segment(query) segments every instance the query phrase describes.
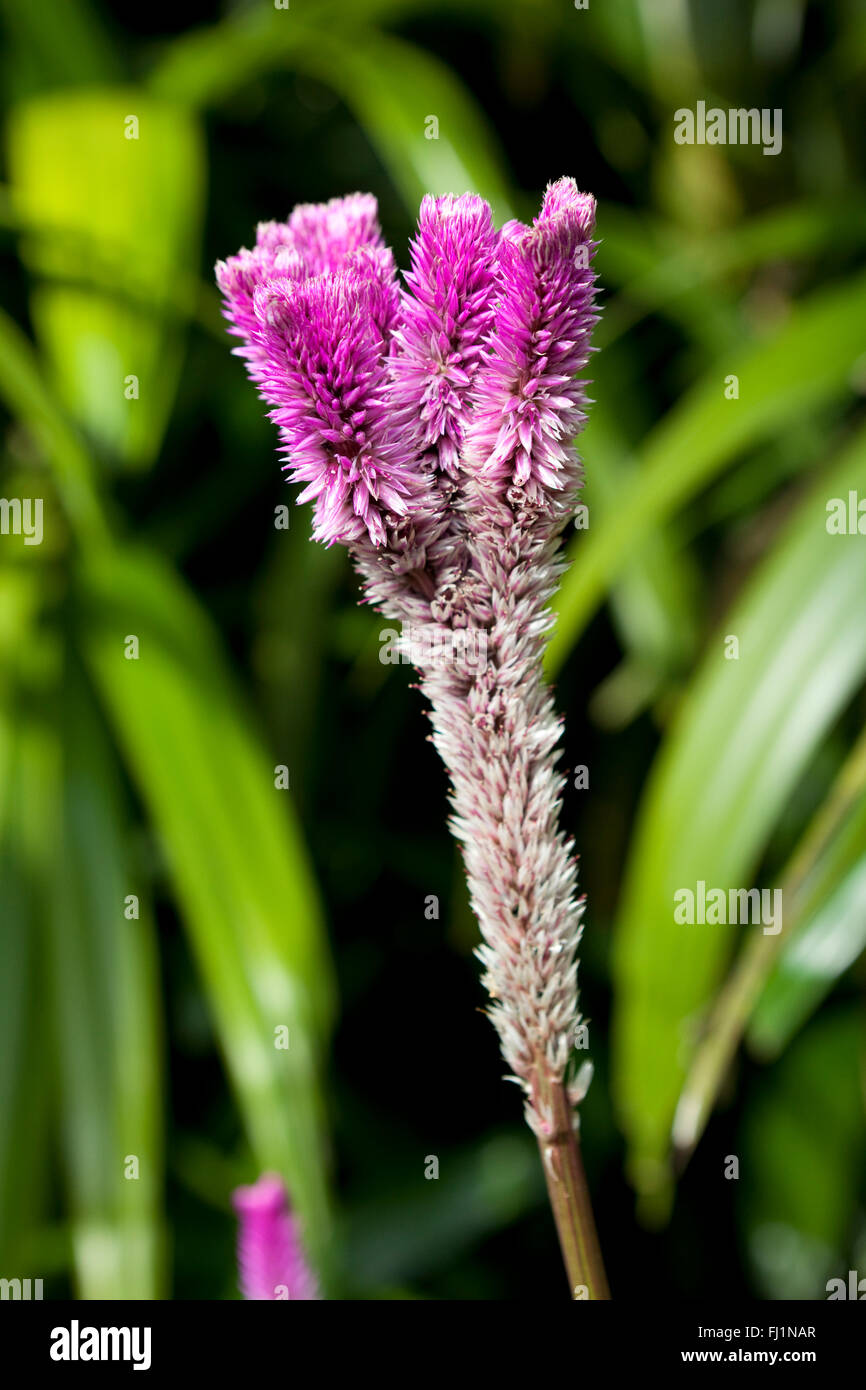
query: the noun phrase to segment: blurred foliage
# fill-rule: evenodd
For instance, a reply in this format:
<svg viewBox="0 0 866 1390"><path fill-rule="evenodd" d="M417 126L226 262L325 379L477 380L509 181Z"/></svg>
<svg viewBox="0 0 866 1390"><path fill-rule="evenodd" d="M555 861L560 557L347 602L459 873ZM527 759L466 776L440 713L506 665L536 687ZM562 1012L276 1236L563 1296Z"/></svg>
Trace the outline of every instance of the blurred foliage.
<svg viewBox="0 0 866 1390"><path fill-rule="evenodd" d="M420 195L474 188L504 217L531 216L545 182L567 171L598 195L601 302L591 417L584 439L590 529L575 533L549 660L566 720L565 764L589 766L589 789L566 797L589 903L582 985L597 1076L582 1112L585 1155L615 1296L649 1273L659 1294L818 1298L865 1250L863 997L866 932L866 759L860 734L866 702L866 537L827 534L826 502L866 492L866 199L862 147L866 22L857 0L594 0L583 10L559 0L402 0L180 1L170 17L109 0L60 0L49 8L4 1L1 368L3 498L43 499L43 543L0 537L0 1269L82 1297L234 1297L230 1187L269 1167L285 1174L330 1292L361 1298L561 1296L557 1251L534 1153L481 1010L471 917L445 824L445 786L405 673L379 665L376 615L358 609L345 557L309 544L306 514L276 531L273 510L284 499L271 431L223 333L209 267L296 203L369 187L401 264ZM673 892L697 884L785 889L784 932L673 924ZM784 147L677 145L672 113L695 102L782 111Z"/></svg>

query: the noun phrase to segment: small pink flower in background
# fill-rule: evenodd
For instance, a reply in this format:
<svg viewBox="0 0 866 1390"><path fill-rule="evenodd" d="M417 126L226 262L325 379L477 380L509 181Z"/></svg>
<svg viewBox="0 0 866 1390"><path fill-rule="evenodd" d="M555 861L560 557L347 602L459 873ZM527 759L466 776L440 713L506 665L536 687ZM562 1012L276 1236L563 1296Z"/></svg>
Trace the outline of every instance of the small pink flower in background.
<svg viewBox="0 0 866 1390"><path fill-rule="evenodd" d="M290 1209L284 1184L279 1176L266 1173L254 1185L237 1188L233 1195L233 1204L239 1218L238 1246L239 1282L244 1298L253 1301L290 1299L295 1300L317 1300L320 1296L316 1280L307 1263L300 1239L297 1221Z"/></svg>

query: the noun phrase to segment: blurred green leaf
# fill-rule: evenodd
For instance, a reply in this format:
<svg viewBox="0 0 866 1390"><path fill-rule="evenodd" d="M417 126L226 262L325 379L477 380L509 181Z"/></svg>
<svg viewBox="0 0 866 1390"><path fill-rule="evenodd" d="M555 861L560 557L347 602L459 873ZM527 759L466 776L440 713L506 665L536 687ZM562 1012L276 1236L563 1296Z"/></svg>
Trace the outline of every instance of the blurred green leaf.
<svg viewBox="0 0 866 1390"><path fill-rule="evenodd" d="M855 1234L851 1220L861 1194L866 1132L863 1083L864 1039L862 1015L858 1011L837 1014L814 1023L787 1055L756 1083L742 1126L741 1176L749 1179L737 1185L749 1253L762 1296L769 1298L825 1300L827 1279L840 1277L847 1283L850 1250Z"/></svg>
<svg viewBox="0 0 866 1390"><path fill-rule="evenodd" d="M640 20L639 0L626 0L615 9L601 5L588 7L586 14L577 16L580 23L585 24L588 40L596 46L597 54L639 85L649 80L649 71L645 29Z"/></svg>
<svg viewBox="0 0 866 1390"><path fill-rule="evenodd" d="M649 534L621 573L611 594L611 605L617 629L630 661L639 665L653 685L658 677L676 673L693 657L698 638L697 579L691 556L678 542L671 528L659 528ZM641 433L643 413L635 400L629 401L626 374L618 368L616 355L602 354L594 365L593 394L599 396L579 445L586 472L585 495L592 529L616 517L624 496L635 482L629 439Z"/></svg>
<svg viewBox="0 0 866 1390"><path fill-rule="evenodd" d="M687 1158L699 1140L762 991L780 956L796 953L802 932L811 936L818 915L820 933L827 910L834 913L847 904L844 880L854 858L863 858L866 819L866 731L845 758L828 793L810 821L791 858L779 876L782 911L780 929L773 933L753 932L748 935L706 1021L702 1037L694 1053L678 1104L673 1125L673 1138L678 1161ZM788 1015L782 998L782 1030L800 1010L800 1022L836 975L832 975L814 988L814 979L795 980L787 992ZM859 932L859 923L849 930L846 922L837 922L831 963L840 970L850 964L851 957L841 961Z"/></svg>
<svg viewBox="0 0 866 1390"><path fill-rule="evenodd" d="M80 439L55 401L45 381L32 345L10 317L0 310L0 394L12 414L26 425L45 452L53 469L69 515L92 544L105 535L105 527L101 509L96 499L93 472L89 456Z"/></svg>
<svg viewBox="0 0 866 1390"><path fill-rule="evenodd" d="M52 771L60 776L59 851L54 859L54 892L49 911L65 1172L71 1208L73 1249L79 1296L88 1299L155 1299L164 1295L162 1208L162 1068L158 972L154 937L145 894L129 863L115 768L96 712L78 674L67 671L63 693L61 758ZM136 917L126 915L130 894L137 898Z"/></svg>
<svg viewBox="0 0 866 1390"><path fill-rule="evenodd" d="M443 1155L440 1180L427 1182L421 1165L415 1181L401 1184L399 1189L354 1210L347 1228L348 1266L355 1272L358 1288L365 1289L411 1279L451 1261L492 1232L510 1224L544 1201L544 1184L534 1145L522 1134L491 1135L470 1150Z"/></svg>
<svg viewBox="0 0 866 1390"><path fill-rule="evenodd" d="M148 82L150 89L158 98L195 107L213 106L230 97L241 87L275 67L285 66L298 43L311 30L311 16L296 4L290 15L266 5L237 11L218 24L196 28L181 34L171 41L150 72Z"/></svg>
<svg viewBox="0 0 866 1390"><path fill-rule="evenodd" d="M866 552L858 536L833 536L826 531L826 499L866 490L866 435L862 434L801 507L795 521L772 552L724 623L723 632L739 638L739 660L725 660L723 633L717 633L657 760L644 796L626 870L615 944L614 1088L630 1145L630 1176L642 1192L664 1188L671 1119L693 1045L690 1033L718 984L732 946L729 927L683 927L673 922L674 893L703 879L709 887L748 886L778 816L819 741L866 671L866 611L861 601L866 584Z"/></svg>
<svg viewBox="0 0 866 1390"><path fill-rule="evenodd" d="M746 1038L752 1050L762 1056L779 1054L843 973L866 948L866 859L862 859L827 899L822 908L796 938L769 981Z"/></svg>
<svg viewBox="0 0 866 1390"><path fill-rule="evenodd" d="M117 62L105 29L95 16L93 6L86 0L66 0L50 6L22 5L13 0L3 0L0 9L7 36L6 60L15 84L21 79L32 89L99 82L113 79L117 74ZM22 63L25 69L22 75L19 70Z"/></svg>
<svg viewBox="0 0 866 1390"><path fill-rule="evenodd" d="M753 1053L764 1058L778 1055L840 977L866 948L866 797L862 797L833 842L808 885L809 911L803 926L786 942L775 968L770 973L749 1024L745 1039Z"/></svg>
<svg viewBox="0 0 866 1390"><path fill-rule="evenodd" d="M174 100L208 105L268 68L283 64L317 78L341 97L359 121L413 215L424 195L475 190L490 201L500 221L513 216L505 166L494 132L472 94L449 67L428 52L405 41L357 24L358 14L329 25L324 8L309 16L302 13L288 25L278 23L285 16L250 15L185 37L171 48L152 76L152 90Z"/></svg>
<svg viewBox="0 0 866 1390"><path fill-rule="evenodd" d="M246 85L275 69L291 68L299 44L323 42L336 33L350 47L375 35L377 27L426 14L436 17L449 10L464 20L472 14L485 18L500 16L499 0L316 0L315 6L296 3L287 13L268 6L235 9L217 24L192 29L171 40L150 73L149 86L154 93L169 100L207 108L225 102ZM513 0L512 9L523 11L530 21L538 22L537 0ZM376 76L387 81L389 76L385 70Z"/></svg>
<svg viewBox="0 0 866 1390"><path fill-rule="evenodd" d="M451 70L426 51L381 33L352 34L344 38L330 31L299 47L294 58L298 65L333 88L356 115L413 215L425 194L477 192L490 201L499 222L514 216L502 158L493 132L471 94Z"/></svg>
<svg viewBox="0 0 866 1390"><path fill-rule="evenodd" d="M557 598L558 623L548 650L548 666L553 673L561 666L609 586L630 559L634 547L734 459L779 428L787 426L828 399L843 397L851 388L855 363L866 349L866 274L819 292L793 310L790 319L771 339L748 350L744 357L719 362L656 426L640 454L634 482L611 521L572 544L573 562ZM724 393L727 375L739 377L739 399L726 399Z"/></svg>
<svg viewBox="0 0 866 1390"><path fill-rule="evenodd" d="M139 90L62 91L30 100L12 111L6 130L13 205L28 230L22 245L22 259L37 279L30 301L35 329L59 397L88 433L107 451L137 465L151 460L159 446L174 396L181 362L182 341L176 314L177 302L189 295L189 279L196 257L204 182L203 157L197 124L189 113L144 96Z"/></svg>
<svg viewBox="0 0 866 1390"><path fill-rule="evenodd" d="M44 1278L43 1268L26 1268L26 1238L30 1227L45 1214L47 1162L47 1073L44 1040L47 1024L45 1002L38 986L42 976L38 937L33 925L39 914L38 870L44 867L44 851L34 863L32 837L21 813L31 789L26 748L21 747L20 730L4 697L0 721L0 735L4 748L2 783L11 812L0 834L0 896L3 912L3 927L0 933L0 1113L4 1122L0 1126L0 1263L10 1277Z"/></svg>
<svg viewBox="0 0 866 1390"><path fill-rule="evenodd" d="M338 584L345 573L347 558L342 548L308 544L304 533L297 527L289 533L277 532L269 563L265 566L256 601L256 633L253 651L253 666L267 713L267 725L290 753L299 808L311 795L309 769L316 756L316 728L325 691L324 648L330 634ZM287 593L304 593L304 604L288 606L284 600ZM294 692L290 702L284 697L287 688Z"/></svg>
<svg viewBox="0 0 866 1390"><path fill-rule="evenodd" d="M620 293L608 302L596 335L597 343L606 348L649 313L662 313L681 324L694 338L715 340L718 349L722 325L742 324L742 314L731 312L735 291L723 288L722 281L759 268L846 250L857 251L865 212L863 200L856 196L833 202L804 202L763 213L714 235L691 237L675 225L604 202L598 207L601 244L598 261L602 282L620 285ZM707 335L708 321L714 330Z"/></svg>
<svg viewBox="0 0 866 1390"><path fill-rule="evenodd" d="M321 1258L328 1231L327 1154L324 1142L321 1055L333 1004L332 976L316 889L287 793L276 788L274 774L252 734L205 616L167 567L145 553L127 550L89 562L82 575L81 641L122 746L163 841L186 924L214 1014L225 1058L259 1168L281 1171L306 1222L308 1240ZM125 641L130 634L138 637L140 658L125 660ZM288 1048L278 1047L278 1029L288 1028Z"/></svg>

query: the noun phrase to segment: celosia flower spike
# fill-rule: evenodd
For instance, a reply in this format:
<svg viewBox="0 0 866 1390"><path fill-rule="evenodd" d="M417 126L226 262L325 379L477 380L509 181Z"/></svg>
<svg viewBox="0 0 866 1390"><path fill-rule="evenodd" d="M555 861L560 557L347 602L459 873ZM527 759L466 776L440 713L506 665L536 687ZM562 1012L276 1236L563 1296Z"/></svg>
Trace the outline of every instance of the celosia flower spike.
<svg viewBox="0 0 866 1390"><path fill-rule="evenodd" d="M264 1175L254 1185L235 1189L232 1202L239 1219L238 1246L239 1282L244 1299L256 1301L289 1299L313 1301L320 1297L315 1278L307 1263L299 1236L297 1222L290 1210L283 1182L277 1175Z"/></svg>
<svg viewBox="0 0 866 1390"><path fill-rule="evenodd" d="M348 255L362 247L379 247L383 245L376 198L369 194L357 193L341 198L335 198L324 204L302 204L295 207L287 223L267 223L258 225L257 240L258 245L289 245L302 256L311 274L340 270Z"/></svg>
<svg viewBox="0 0 866 1390"><path fill-rule="evenodd" d="M403 517L418 488L411 447L385 402L387 327L396 309L396 287L383 276L381 260L364 259L357 253L340 273L318 275L307 280L269 279L254 292L254 308L259 327L255 340L264 353L260 382L265 399L277 404L270 417L280 426L290 479L307 485L299 501L315 500L314 537L328 544L357 542L367 535L375 547L386 544L386 516Z"/></svg>
<svg viewBox="0 0 866 1390"><path fill-rule="evenodd" d="M595 203L569 178L550 185L533 226L510 222L497 235L488 206L475 196L424 198L405 293L398 295L390 255L381 245L373 202L358 195L316 208L298 208L287 223L260 226L256 251L242 253L217 270L233 329L281 433L291 478L307 484L301 498L315 501L314 536L349 545L367 601L403 624L437 627L452 638L450 662L415 660L430 704L433 740L451 776L453 832L462 844L469 888L483 943L479 949L503 1055L524 1093L527 1121L540 1140L572 1286L591 1278L594 1298L608 1295L588 1205L578 1201L579 1165L566 1160L575 1140L568 1128L588 1083L586 1067L574 1074L572 1042L579 1020L576 972L583 910L572 843L559 826L563 780L555 768L561 727L542 670L543 648L553 620L548 606L562 570L559 540L582 482L573 440L584 421L585 385L579 377L590 351L595 281L590 266ZM457 637L483 637L484 661L466 661Z"/></svg>
<svg viewBox="0 0 866 1390"><path fill-rule="evenodd" d="M496 249L499 237L488 205L479 197L467 194L459 197L425 197L421 203L418 234L410 250L412 267L406 278L407 290L402 299L402 324L395 335L396 347L391 369L395 380L394 402L419 412L423 430L421 446L432 467L456 480L461 446L468 423L468 402L471 385L482 359L485 342L492 323Z"/></svg>
<svg viewBox="0 0 866 1390"><path fill-rule="evenodd" d="M588 360L591 330L597 318L593 311L594 278L590 267L595 200L580 192L572 179L561 179L547 190L540 214L531 229L512 222L503 231L497 268L498 286L497 303L486 361L475 377L472 423L464 450L465 467L483 483L517 503L525 501L538 510L557 513L570 509L581 476L572 441L584 423L584 383L576 377Z"/></svg>
<svg viewBox="0 0 866 1390"><path fill-rule="evenodd" d="M216 279L225 300L224 314L231 326L229 331L243 340L243 345L234 351L246 359L253 379L259 382L263 356L254 306L255 290L269 278L279 277L297 280L342 268L349 257L362 248L382 249L385 255L385 266L393 277L393 258L383 247L376 200L372 195L357 193L319 205L307 204L297 206L287 222L261 222L257 229L256 246L251 250L244 249L216 266Z"/></svg>

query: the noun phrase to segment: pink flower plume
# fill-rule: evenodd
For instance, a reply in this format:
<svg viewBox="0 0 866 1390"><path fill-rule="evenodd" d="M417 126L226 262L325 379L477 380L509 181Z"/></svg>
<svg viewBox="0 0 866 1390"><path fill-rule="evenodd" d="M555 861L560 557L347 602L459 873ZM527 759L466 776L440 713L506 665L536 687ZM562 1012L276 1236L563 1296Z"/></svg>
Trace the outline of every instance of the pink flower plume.
<svg viewBox="0 0 866 1390"><path fill-rule="evenodd" d="M245 1299L254 1301L287 1299L314 1300L319 1298L317 1283L307 1263L301 1243L296 1219L290 1210L284 1185L278 1175L263 1175L254 1185L237 1188L233 1195L233 1204L239 1218L238 1259L241 1290Z"/></svg>

